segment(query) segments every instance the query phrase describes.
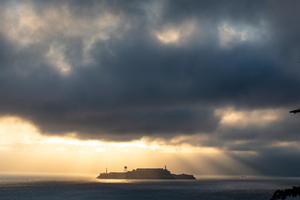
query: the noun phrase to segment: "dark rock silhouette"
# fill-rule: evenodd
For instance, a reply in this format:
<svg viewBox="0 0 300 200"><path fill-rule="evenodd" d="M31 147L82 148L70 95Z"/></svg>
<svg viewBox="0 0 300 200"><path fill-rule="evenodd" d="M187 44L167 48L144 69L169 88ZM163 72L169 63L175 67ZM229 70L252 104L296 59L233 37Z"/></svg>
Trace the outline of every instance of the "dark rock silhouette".
<svg viewBox="0 0 300 200"><path fill-rule="evenodd" d="M293 187L292 189L276 190L273 194L273 195L270 200L284 200L288 197L300 197L300 186L298 187Z"/></svg>
<svg viewBox="0 0 300 200"><path fill-rule="evenodd" d="M300 112L300 109L298 109L290 111L290 113L296 114L296 113Z"/></svg>

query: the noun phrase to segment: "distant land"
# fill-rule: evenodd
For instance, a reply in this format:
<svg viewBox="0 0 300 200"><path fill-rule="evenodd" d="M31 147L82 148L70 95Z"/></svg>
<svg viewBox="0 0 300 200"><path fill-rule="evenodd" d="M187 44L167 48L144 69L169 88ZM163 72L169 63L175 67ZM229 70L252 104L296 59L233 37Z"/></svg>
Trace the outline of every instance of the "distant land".
<svg viewBox="0 0 300 200"><path fill-rule="evenodd" d="M192 175L186 174L172 174L168 169L167 171L166 166L163 170L163 168L138 168L131 171L119 172L111 172L107 173L107 171L104 173L100 173L100 175L96 178L101 179L194 179L196 178Z"/></svg>

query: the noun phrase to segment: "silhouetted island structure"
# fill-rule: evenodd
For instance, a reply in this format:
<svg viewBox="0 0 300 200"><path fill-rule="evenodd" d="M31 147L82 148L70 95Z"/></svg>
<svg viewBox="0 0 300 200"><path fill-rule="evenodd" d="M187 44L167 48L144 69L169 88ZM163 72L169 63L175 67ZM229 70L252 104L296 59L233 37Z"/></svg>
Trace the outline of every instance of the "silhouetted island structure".
<svg viewBox="0 0 300 200"><path fill-rule="evenodd" d="M107 173L107 171L104 173L100 173L100 175L96 178L101 179L194 179L196 178L192 175L186 174L172 174L168 169L167 171L166 166L163 170L163 168L138 168L131 171L121 172L111 172Z"/></svg>

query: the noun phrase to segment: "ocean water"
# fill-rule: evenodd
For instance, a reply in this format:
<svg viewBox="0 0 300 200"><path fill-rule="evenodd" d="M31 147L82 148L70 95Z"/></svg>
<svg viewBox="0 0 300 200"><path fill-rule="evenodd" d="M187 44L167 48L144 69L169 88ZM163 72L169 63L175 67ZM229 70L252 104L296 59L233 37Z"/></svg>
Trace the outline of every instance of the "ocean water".
<svg viewBox="0 0 300 200"><path fill-rule="evenodd" d="M151 181L145 180L137 180L133 181L129 180L98 180L92 177L75 177L53 176L26 176L0 175L0 200L100 200L104 199L111 200L116 200L120 199L129 200L154 200L159 199L174 200L178 199L217 200L269 200L275 190L288 188L294 186L300 185L300 179L296 178L246 178L242 179L238 178L201 178L195 181L191 180L184 181L180 180L171 181L167 180L155 180ZM292 200L297 198L288 198Z"/></svg>

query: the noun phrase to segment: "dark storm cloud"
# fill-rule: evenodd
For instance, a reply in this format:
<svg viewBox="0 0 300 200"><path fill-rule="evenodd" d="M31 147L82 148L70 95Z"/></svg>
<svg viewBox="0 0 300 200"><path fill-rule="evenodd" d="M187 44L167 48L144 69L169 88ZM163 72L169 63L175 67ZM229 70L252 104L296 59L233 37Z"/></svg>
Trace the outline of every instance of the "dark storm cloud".
<svg viewBox="0 0 300 200"><path fill-rule="evenodd" d="M2 30L0 40L0 98L0 110L2 114L10 114L20 116L33 121L44 133L63 134L69 132L76 132L80 138L98 138L112 140L130 140L146 136L168 138L180 135L199 133L208 134L215 138L217 130L225 134L224 139L216 137L213 143L217 146L222 146L220 139L224 141L226 146L230 149L230 141L241 139L251 141L253 137L260 142L253 142L251 146L263 145L269 138L265 132L271 132L273 140L280 140L284 131L290 140L299 139L296 135L297 124L290 125L289 118L272 127L258 128L254 126L243 129L219 129L219 117L214 114L214 109L230 106L244 109L285 108L300 105L300 96L297 92L300 80L298 60L300 56L299 47L299 29L296 22L299 15L296 9L300 4L296 1L275 2L269 1L175 1L58 1L28 1L27 4L34 7L34 11L41 20L48 20L42 17L49 7L59 11L61 16L70 18L50 23L51 29L41 29L38 40L23 46L13 40L20 40L25 37L23 33L14 38ZM165 44L157 39L155 33L163 30L168 26L176 28L192 21L195 28L182 42ZM106 12L113 14L107 19L114 20L112 16L118 17L115 27L112 22L90 30L89 23L94 26L93 19ZM62 75L52 66L51 62L67 62L71 67L70 75ZM220 43L220 29L225 23L230 27L227 34L233 34L224 48ZM249 40L241 41L240 34L244 29L254 33ZM62 33L58 27L64 23L72 23L68 27L75 31L65 29ZM92 46L86 52L87 40L96 37ZM14 7L21 3L4 2L3 6ZM51 45L55 47L56 52L48 58ZM84 62L86 53L93 62ZM63 45L62 54L59 45ZM59 58L63 53L64 59Z"/></svg>

